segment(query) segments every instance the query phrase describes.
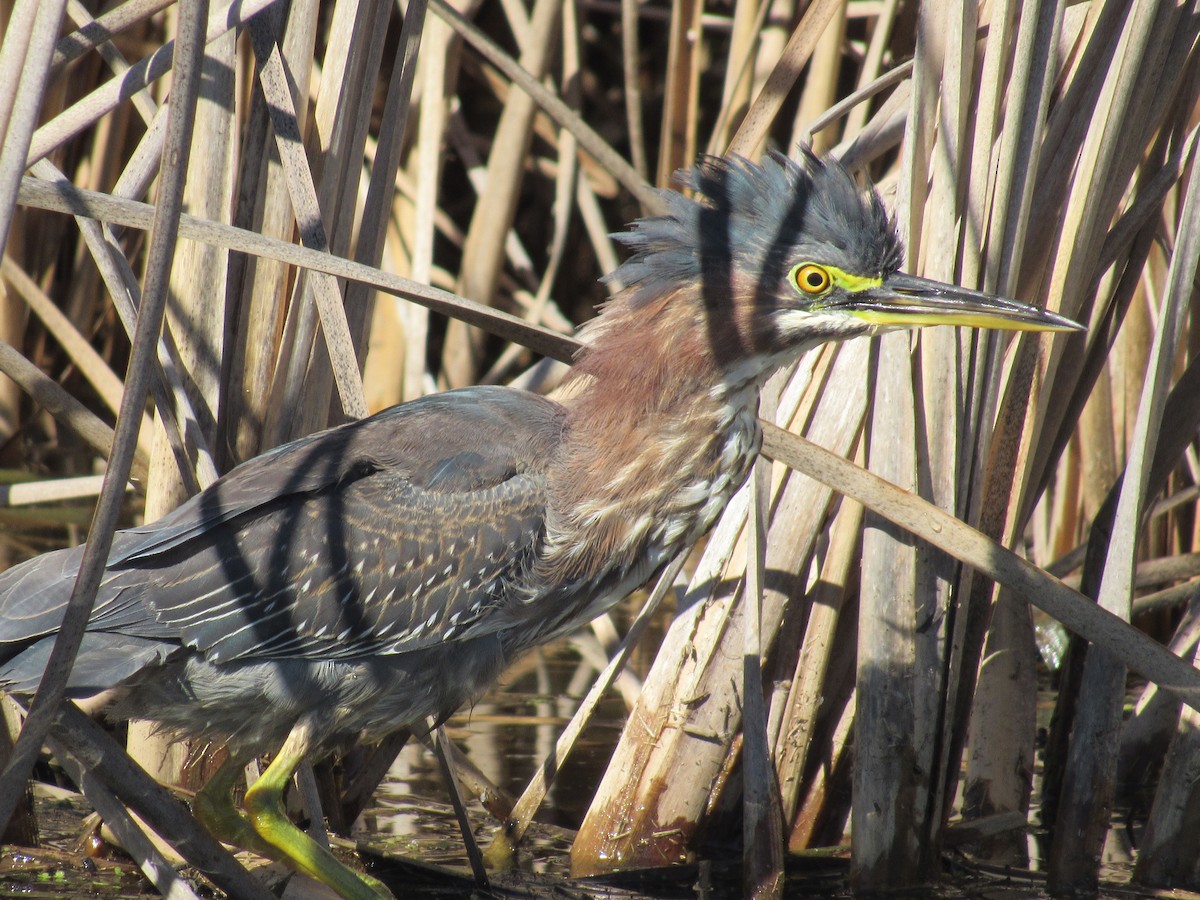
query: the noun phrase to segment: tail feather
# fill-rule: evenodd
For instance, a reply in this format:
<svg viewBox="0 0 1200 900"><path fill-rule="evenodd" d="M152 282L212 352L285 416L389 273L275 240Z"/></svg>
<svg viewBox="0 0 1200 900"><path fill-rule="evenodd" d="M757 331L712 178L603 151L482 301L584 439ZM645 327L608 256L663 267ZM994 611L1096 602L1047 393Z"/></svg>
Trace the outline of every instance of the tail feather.
<svg viewBox="0 0 1200 900"><path fill-rule="evenodd" d="M115 686L147 666L161 662L178 647L161 641L104 632L89 632L85 636L68 681L67 696L85 698ZM54 635L23 646L0 666L0 684L11 694L31 696L39 686L54 643Z"/></svg>
<svg viewBox="0 0 1200 900"><path fill-rule="evenodd" d="M7 644L22 644L32 639L54 633L58 629L78 571L83 551L83 546L45 554L11 568L0 575L0 661L4 658Z"/></svg>
<svg viewBox="0 0 1200 900"><path fill-rule="evenodd" d="M78 574L84 546L47 553L0 573L0 687L16 694L31 694L38 686ZM146 599L153 589L148 572L128 571L106 572L68 685L72 696L83 696L111 687L145 666L162 659L180 645L174 631L158 623Z"/></svg>

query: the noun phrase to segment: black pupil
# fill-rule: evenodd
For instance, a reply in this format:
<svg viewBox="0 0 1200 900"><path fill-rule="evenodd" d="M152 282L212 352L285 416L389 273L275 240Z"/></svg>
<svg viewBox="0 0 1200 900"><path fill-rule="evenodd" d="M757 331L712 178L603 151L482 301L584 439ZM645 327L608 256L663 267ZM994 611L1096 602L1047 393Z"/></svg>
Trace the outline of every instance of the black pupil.
<svg viewBox="0 0 1200 900"><path fill-rule="evenodd" d="M814 288L819 288L823 286L824 282L824 278L820 272L810 270L806 277L806 280L809 287Z"/></svg>

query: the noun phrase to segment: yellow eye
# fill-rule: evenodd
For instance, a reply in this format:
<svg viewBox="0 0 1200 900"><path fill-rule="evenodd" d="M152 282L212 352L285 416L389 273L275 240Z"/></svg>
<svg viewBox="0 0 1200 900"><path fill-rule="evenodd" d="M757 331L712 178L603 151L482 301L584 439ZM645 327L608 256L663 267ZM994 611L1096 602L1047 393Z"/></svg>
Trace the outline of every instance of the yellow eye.
<svg viewBox="0 0 1200 900"><path fill-rule="evenodd" d="M831 274L824 268L816 264L809 263L799 265L792 270L792 280L795 286L804 293L811 295L819 295L828 291L832 283Z"/></svg>

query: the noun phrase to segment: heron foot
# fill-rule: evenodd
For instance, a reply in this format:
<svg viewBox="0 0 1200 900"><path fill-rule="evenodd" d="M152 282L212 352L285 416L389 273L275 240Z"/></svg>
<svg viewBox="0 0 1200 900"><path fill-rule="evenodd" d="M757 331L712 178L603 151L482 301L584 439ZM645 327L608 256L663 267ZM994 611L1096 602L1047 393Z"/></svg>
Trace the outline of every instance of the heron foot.
<svg viewBox="0 0 1200 900"><path fill-rule="evenodd" d="M264 772L263 777L248 790L244 802L247 823L261 840L273 849L273 856L280 858L305 874L329 886L347 900L390 900L394 896L381 882L367 875L353 871L336 858L331 851L294 825L287 816L283 804L282 792L269 785L259 788L268 773Z"/></svg>
<svg viewBox="0 0 1200 900"><path fill-rule="evenodd" d="M272 762L246 793L243 812L233 804L232 790L244 767L245 760L232 758L226 761L194 798L193 811L199 821L218 839L288 865L327 885L347 900L390 900L394 896L379 880L352 870L336 858L330 850L294 825L286 814L282 796L295 771L310 749L309 730L302 719Z"/></svg>
<svg viewBox="0 0 1200 900"><path fill-rule="evenodd" d="M242 811L237 808L233 801L233 790L236 783L242 776L246 760L232 757L226 760L195 795L192 801L192 811L198 821L217 839L240 849L247 850L277 861L283 858L277 849L263 840L253 828Z"/></svg>

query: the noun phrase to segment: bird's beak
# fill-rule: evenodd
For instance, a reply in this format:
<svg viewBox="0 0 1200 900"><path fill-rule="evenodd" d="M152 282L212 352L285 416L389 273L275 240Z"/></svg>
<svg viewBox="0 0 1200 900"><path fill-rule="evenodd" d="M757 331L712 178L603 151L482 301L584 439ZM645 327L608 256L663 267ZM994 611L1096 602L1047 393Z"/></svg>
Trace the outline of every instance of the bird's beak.
<svg viewBox="0 0 1200 900"><path fill-rule="evenodd" d="M950 325L1023 331L1082 331L1084 327L1070 319L1012 300L948 284L901 273L894 273L886 278L880 285L852 293L837 303L836 307L873 325L908 328L927 325Z"/></svg>

